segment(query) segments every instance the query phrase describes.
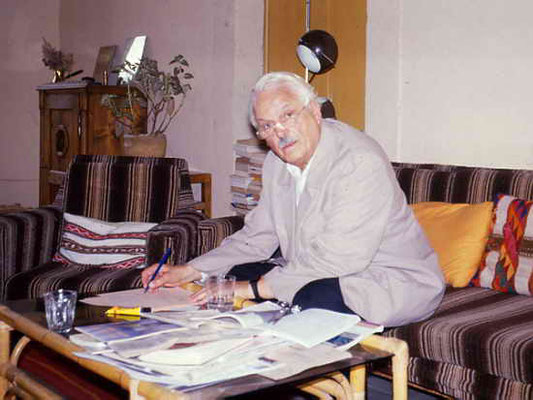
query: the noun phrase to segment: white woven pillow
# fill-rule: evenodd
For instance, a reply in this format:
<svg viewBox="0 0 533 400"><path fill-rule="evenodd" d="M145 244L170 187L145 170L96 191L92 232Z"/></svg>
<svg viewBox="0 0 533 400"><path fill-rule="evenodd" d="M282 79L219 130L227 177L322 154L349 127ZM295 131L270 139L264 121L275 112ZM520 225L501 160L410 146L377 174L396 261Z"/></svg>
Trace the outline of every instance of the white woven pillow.
<svg viewBox="0 0 533 400"><path fill-rule="evenodd" d="M95 266L107 268L130 268L143 266L145 262L147 231L158 224L152 223L124 222L113 223L71 214L65 212L61 241L59 250L54 257L54 261L89 266Z"/></svg>

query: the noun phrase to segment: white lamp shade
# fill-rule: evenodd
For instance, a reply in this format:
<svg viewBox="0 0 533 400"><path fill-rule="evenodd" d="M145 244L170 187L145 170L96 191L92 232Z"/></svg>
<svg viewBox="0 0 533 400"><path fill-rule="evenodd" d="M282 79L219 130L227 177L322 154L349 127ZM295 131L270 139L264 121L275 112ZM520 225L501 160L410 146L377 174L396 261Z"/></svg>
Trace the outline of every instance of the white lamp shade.
<svg viewBox="0 0 533 400"><path fill-rule="evenodd" d="M297 45L297 53L298 57L301 62L307 69L313 73L318 73L321 68L320 62L314 53L307 47L302 45Z"/></svg>

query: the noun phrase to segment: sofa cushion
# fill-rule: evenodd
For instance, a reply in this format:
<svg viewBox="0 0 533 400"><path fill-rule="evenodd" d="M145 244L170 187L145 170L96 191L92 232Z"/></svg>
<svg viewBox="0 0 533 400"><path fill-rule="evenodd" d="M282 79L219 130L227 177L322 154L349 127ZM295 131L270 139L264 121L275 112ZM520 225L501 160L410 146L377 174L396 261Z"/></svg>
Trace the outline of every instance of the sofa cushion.
<svg viewBox="0 0 533 400"><path fill-rule="evenodd" d="M526 396L502 397L495 396L491 398L530 398L533 393L533 369L530 364L533 357L533 305L532 297L497 292L489 289L473 287L459 288L448 287L442 302L431 319L388 330L383 335L396 337L406 341L409 346L410 357L431 361L440 365L438 369L426 371L426 374L432 374L435 379L446 383L450 387L461 387L466 385L465 392L475 392L481 390L485 384L485 378L498 377L516 382ZM464 383L464 375L453 375L450 368L442 368L447 365L475 371L475 379Z"/></svg>
<svg viewBox="0 0 533 400"><path fill-rule="evenodd" d="M123 222L113 223L85 217L64 212L63 227L59 250L54 257L54 260L66 264L76 264L84 266L96 266L108 268L133 268L143 266L145 262L147 231L156 226L156 223Z"/></svg>
<svg viewBox="0 0 533 400"><path fill-rule="evenodd" d="M49 262L33 269L11 276L6 283L6 300L13 300L39 298L45 293L59 288L77 290L79 298L96 295L100 293L130 289L142 286L140 270L133 268L123 269L103 268L91 266L83 266L53 262Z"/></svg>
<svg viewBox="0 0 533 400"><path fill-rule="evenodd" d="M431 245L439 257L439 263L445 277L446 283L450 284L455 287L466 287L478 268L486 245L490 229L493 204L489 202L480 203L471 205L462 203L456 204L441 202L423 202L412 205L412 209L428 238Z"/></svg>
<svg viewBox="0 0 533 400"><path fill-rule="evenodd" d="M180 209L189 207L195 203L192 192L188 167L186 160L177 158L134 157L97 155L76 155L71 163L65 184L64 203L64 212L112 222L130 221L141 222L160 222L173 216Z"/></svg>
<svg viewBox="0 0 533 400"><path fill-rule="evenodd" d="M503 292L533 295L533 210L533 202L507 195L499 195L496 200L494 215L494 226L479 271L471 282L475 286L486 287Z"/></svg>

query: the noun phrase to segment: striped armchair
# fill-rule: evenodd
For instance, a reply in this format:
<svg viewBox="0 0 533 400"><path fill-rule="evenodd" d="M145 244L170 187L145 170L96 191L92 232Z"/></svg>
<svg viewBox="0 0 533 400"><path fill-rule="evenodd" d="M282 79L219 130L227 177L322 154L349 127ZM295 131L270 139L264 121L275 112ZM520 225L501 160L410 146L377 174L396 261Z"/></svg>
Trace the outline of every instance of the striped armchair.
<svg viewBox="0 0 533 400"><path fill-rule="evenodd" d="M147 233L147 264L155 262L161 255L166 247L172 247L171 263L182 263L197 255L197 224L206 217L191 208L194 204L187 163L184 159L165 158L78 155L73 160L67 173L61 207L50 206L0 216L0 294L2 300L9 300L40 297L46 291L60 287L76 289L81 296L137 287L141 285L139 270L133 269L113 269L59 263L51 260L57 249L61 231L64 212L111 222L133 221L159 223Z"/></svg>
<svg viewBox="0 0 533 400"><path fill-rule="evenodd" d="M402 339L408 343L410 352L409 375L410 383L459 399L513 399L528 400L533 398L533 297L515 294L502 293L489 289L474 287L456 288L448 287L441 305L433 316L428 320L388 330L384 334ZM456 203L475 203L493 200L498 192L533 201L533 171L470 167L447 165L392 163L400 185L410 203L433 201ZM242 219L235 217L201 221L199 225L199 252L203 253L219 245L223 238L242 226Z"/></svg>

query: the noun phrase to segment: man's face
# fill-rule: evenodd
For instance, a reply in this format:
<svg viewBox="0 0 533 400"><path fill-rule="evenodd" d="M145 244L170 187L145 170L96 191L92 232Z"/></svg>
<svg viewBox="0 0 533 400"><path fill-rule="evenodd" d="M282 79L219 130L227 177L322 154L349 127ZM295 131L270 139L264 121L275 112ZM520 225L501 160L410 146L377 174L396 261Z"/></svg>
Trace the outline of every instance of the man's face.
<svg viewBox="0 0 533 400"><path fill-rule="evenodd" d="M313 101L303 108L302 101L284 87L266 90L259 93L255 101L254 112L258 126L272 125L271 134L265 139L267 144L283 161L296 166L303 170L314 153L320 138L320 126L321 118L320 109L317 103ZM283 119L287 122L282 123Z"/></svg>

